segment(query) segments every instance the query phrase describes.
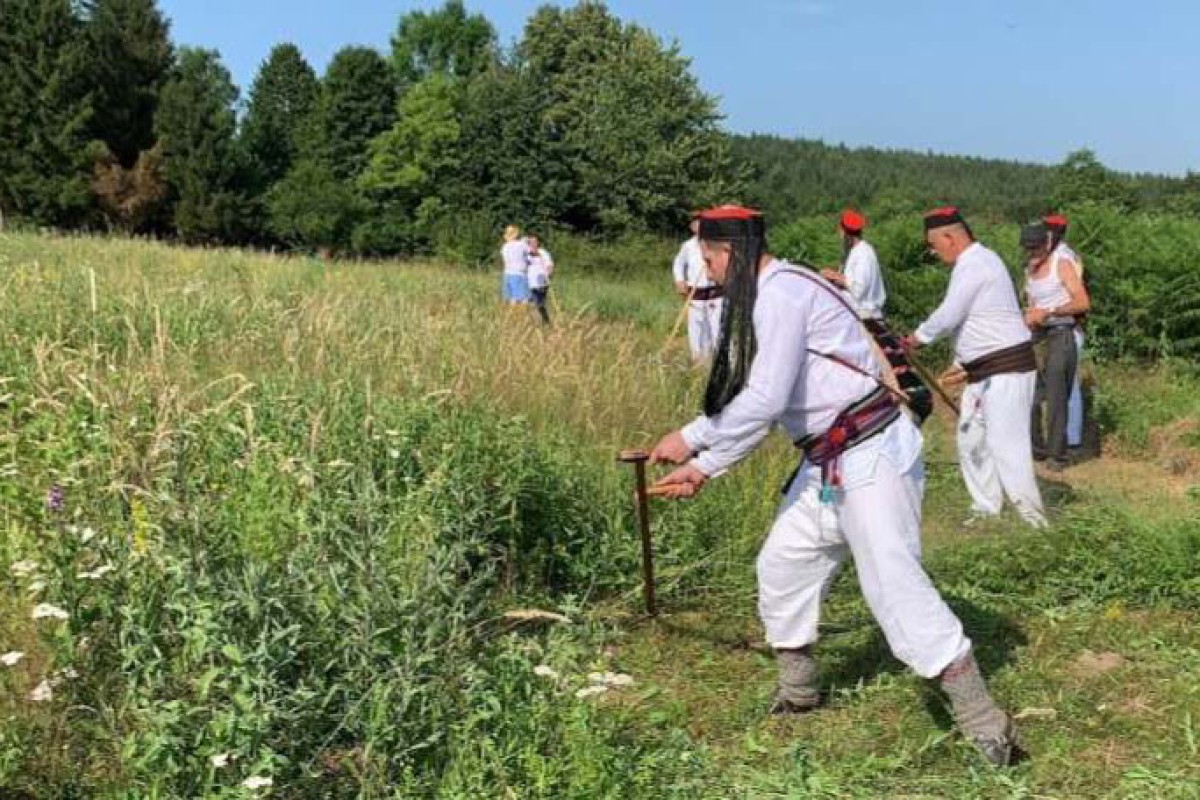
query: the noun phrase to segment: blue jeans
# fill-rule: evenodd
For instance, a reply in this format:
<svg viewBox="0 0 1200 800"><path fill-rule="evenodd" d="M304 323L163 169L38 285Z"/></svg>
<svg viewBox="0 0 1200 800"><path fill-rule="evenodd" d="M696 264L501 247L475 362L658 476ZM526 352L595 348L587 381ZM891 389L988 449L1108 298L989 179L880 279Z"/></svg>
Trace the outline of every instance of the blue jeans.
<svg viewBox="0 0 1200 800"><path fill-rule="evenodd" d="M502 291L503 299L510 302L519 303L528 303L531 299L530 287L527 277L523 275L506 273L503 277Z"/></svg>

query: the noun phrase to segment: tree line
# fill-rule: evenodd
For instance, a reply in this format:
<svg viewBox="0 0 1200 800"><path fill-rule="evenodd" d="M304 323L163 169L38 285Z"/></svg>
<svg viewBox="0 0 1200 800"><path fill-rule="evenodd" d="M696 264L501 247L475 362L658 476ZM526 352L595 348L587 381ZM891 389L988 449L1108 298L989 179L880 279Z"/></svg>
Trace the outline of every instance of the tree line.
<svg viewBox="0 0 1200 800"><path fill-rule="evenodd" d="M661 231L682 224L688 208L729 196L736 187L727 138L720 130L716 100L701 90L678 48L612 15L601 2L583 2L567 10L546 6L533 13L514 48L502 50L491 22L452 0L438 10L401 16L387 54L365 47L342 48L319 77L292 43L275 45L256 76L244 104L217 52L172 44L167 21L153 0L0 0L0 211L41 225L169 235L185 241L324 248L374 254L411 252L461 241L510 220L590 232Z"/></svg>
<svg viewBox="0 0 1200 800"><path fill-rule="evenodd" d="M678 47L612 15L601 1L586 0L568 9L546 6L533 13L512 48L502 48L488 19L451 0L437 10L400 16L387 54L368 47L343 47L319 76L293 43L275 45L243 98L216 51L172 44L168 22L153 0L0 0L0 214L44 226L166 236L185 241L389 255L429 252L471 263L492 251L498 229L508 222L614 238L627 234L679 233L690 209L716 202L742 201L761 206L775 222L829 213L849 204L865 208L877 219L895 217L946 201L994 220L1024 220L1051 208L1096 203L1124 210L1165 209L1200 214L1200 175L1181 179L1117 174L1083 150L1056 167L975 158L840 147L768 136L732 136L721 130L717 100L703 91Z"/></svg>

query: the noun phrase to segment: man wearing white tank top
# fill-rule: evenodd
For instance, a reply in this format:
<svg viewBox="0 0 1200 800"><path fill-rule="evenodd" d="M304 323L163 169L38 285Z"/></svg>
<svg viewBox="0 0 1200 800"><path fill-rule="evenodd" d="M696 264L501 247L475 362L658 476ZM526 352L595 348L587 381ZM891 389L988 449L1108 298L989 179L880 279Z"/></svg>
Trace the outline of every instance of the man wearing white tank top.
<svg viewBox="0 0 1200 800"><path fill-rule="evenodd" d="M1069 399L1077 368L1077 352L1074 334L1076 315L1084 313L1089 309L1089 300L1073 262L1053 256L1050 232L1043 222L1022 227L1020 241L1026 256L1026 293L1028 304L1025 320L1044 356L1039 370L1032 421L1035 455L1044 455L1050 471L1062 471L1069 463L1067 430Z"/></svg>
<svg viewBox="0 0 1200 800"><path fill-rule="evenodd" d="M968 383L962 395L957 438L960 468L972 500L973 518L999 515L1006 495L1026 522L1038 528L1047 524L1034 471L1029 423L1036 382L1036 368L1030 332L1024 323L1013 281L999 256L978 243L956 207L931 210L924 218L926 242L932 252L952 269L950 284L942 304L905 341L906 348L920 347L951 333L954 338L955 361L966 371Z"/></svg>

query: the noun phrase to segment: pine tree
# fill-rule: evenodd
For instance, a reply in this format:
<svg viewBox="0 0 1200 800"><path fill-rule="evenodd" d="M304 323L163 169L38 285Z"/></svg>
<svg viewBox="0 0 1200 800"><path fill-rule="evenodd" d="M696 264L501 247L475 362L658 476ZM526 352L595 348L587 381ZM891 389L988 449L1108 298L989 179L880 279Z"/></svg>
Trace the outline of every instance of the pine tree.
<svg viewBox="0 0 1200 800"><path fill-rule="evenodd" d="M257 183L264 189L283 178L296 160L302 127L315 109L319 90L316 75L295 45L287 43L275 46L260 69L250 91L249 102L242 130L243 147L255 163Z"/></svg>
<svg viewBox="0 0 1200 800"><path fill-rule="evenodd" d="M162 91L154 126L163 150L165 171L174 201L174 228L187 241L230 241L241 237L245 200L242 190L244 176L243 159L235 144L236 118L234 108L238 93L226 68L221 64L219 54L210 50L184 48L180 50L178 62Z"/></svg>
<svg viewBox="0 0 1200 800"><path fill-rule="evenodd" d="M80 45L81 26L68 0L0 0L0 110L0 212L46 224L69 226L83 224L90 202L88 186L87 131L93 104L88 91L86 51Z"/></svg>
<svg viewBox="0 0 1200 800"><path fill-rule="evenodd" d="M169 26L153 0L90 0L85 5L90 72L95 86L95 113L91 127L92 137L103 142L123 167L133 167L142 151L150 149L155 143L154 120L160 92L173 62L173 50L169 37Z"/></svg>
<svg viewBox="0 0 1200 800"><path fill-rule="evenodd" d="M544 6L528 22L519 50L520 62L540 96L542 111L536 122L548 150L543 163L563 167L566 173L552 177L562 189L560 218L578 228L671 230L679 225L682 209L736 195L738 188L726 138L717 126L719 116L715 100L702 92L677 46L664 46L652 33L635 25L622 23L602 3L586 0L567 10Z"/></svg>
<svg viewBox="0 0 1200 800"><path fill-rule="evenodd" d="M386 60L375 50L363 47L347 47L335 54L323 79L317 109L300 142L300 150L305 159L319 161L327 165L334 176L343 181L353 181L367 163L369 141L390 128L395 118L396 94L395 77Z"/></svg>

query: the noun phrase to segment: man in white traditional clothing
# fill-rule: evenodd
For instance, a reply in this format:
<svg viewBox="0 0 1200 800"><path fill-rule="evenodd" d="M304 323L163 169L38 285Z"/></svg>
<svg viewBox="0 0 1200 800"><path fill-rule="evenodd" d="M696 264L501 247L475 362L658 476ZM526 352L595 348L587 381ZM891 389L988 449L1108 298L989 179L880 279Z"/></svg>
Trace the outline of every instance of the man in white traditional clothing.
<svg viewBox="0 0 1200 800"><path fill-rule="evenodd" d="M673 498L691 497L756 449L774 425L782 427L805 455L785 489L785 497L757 561L760 615L779 667L779 683L773 713L800 713L820 706L813 653L821 603L841 566L852 557L864 595L895 656L924 678L937 679L949 697L957 724L993 764L1012 764L1019 754L1014 723L991 699L959 620L942 599L921 566L920 530L923 471L921 433L901 410L896 391L883 384L885 365L874 353L867 333L839 291L812 271L799 269L766 253L765 223L758 212L730 205L700 213L699 237L711 278L726 288L726 320L711 370L702 416L664 437L652 451L651 460L682 465L656 483L656 493Z"/></svg>
<svg viewBox="0 0 1200 800"><path fill-rule="evenodd" d="M1006 494L1024 520L1037 528L1047 525L1034 470L1030 425L1036 382L1036 362L1030 333L1020 307L1012 278L999 256L978 242L957 208L947 207L933 210L924 216L925 241L933 253L952 269L949 287L941 305L904 342L912 350L950 334L954 337L955 362L965 371L967 383L961 399L957 439L961 472L973 502L971 521L1000 514Z"/></svg>
<svg viewBox="0 0 1200 800"><path fill-rule="evenodd" d="M692 237L683 243L674 261L673 270L675 289L688 302L688 334L690 350L694 361L703 361L712 355L720 336L723 301L723 288L710 279L701 251L697 234L699 223L694 217L689 225Z"/></svg>
<svg viewBox="0 0 1200 800"><path fill-rule="evenodd" d="M866 218L861 213L848 208L840 215L839 228L843 243L844 259L841 271L833 270L822 270L822 276L847 292L851 297L860 317L865 320L879 320L883 318L883 311L886 301L886 291L881 268L875 249L864 237Z"/></svg>

